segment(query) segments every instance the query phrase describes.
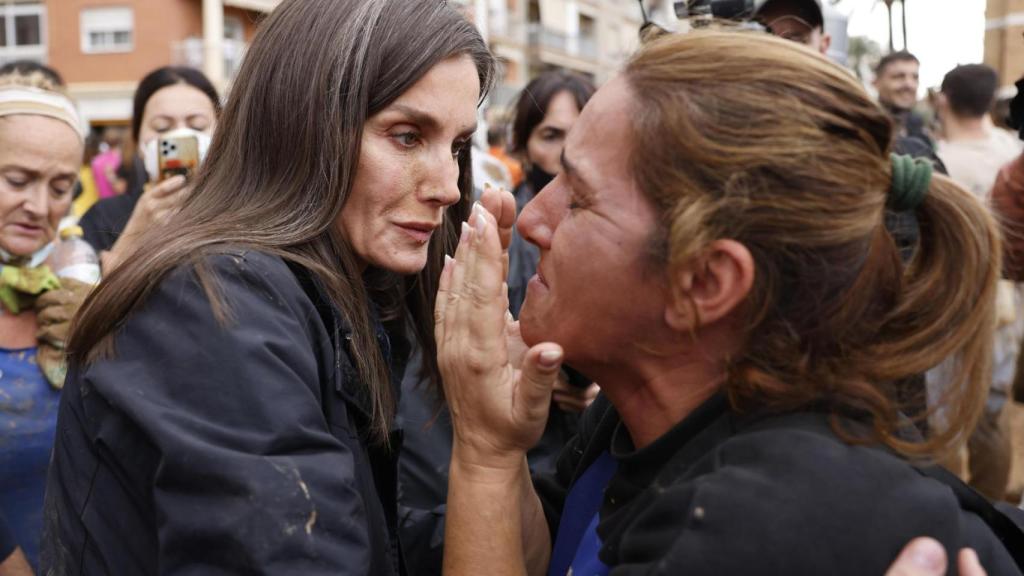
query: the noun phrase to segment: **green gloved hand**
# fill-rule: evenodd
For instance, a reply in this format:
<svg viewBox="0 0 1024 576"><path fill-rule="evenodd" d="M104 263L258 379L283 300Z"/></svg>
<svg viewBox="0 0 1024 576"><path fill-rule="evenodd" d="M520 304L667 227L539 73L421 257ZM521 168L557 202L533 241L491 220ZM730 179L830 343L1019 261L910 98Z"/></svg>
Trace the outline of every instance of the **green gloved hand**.
<svg viewBox="0 0 1024 576"><path fill-rule="evenodd" d="M61 284L57 276L45 265L32 268L27 268L5 265L0 265L0 302L11 314L18 314L24 309L30 307L37 297L44 292L59 288Z"/></svg>

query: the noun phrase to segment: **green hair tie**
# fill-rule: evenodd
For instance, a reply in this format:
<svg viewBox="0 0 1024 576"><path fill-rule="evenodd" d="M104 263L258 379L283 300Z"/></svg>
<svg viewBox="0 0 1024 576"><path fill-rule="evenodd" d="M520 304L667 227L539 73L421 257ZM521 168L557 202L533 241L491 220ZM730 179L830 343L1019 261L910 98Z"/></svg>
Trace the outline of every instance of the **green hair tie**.
<svg viewBox="0 0 1024 576"><path fill-rule="evenodd" d="M928 192L933 170L932 164L928 160L919 158L915 159L906 155L891 154L892 173L891 184L887 205L895 211L907 211L916 209L923 201Z"/></svg>

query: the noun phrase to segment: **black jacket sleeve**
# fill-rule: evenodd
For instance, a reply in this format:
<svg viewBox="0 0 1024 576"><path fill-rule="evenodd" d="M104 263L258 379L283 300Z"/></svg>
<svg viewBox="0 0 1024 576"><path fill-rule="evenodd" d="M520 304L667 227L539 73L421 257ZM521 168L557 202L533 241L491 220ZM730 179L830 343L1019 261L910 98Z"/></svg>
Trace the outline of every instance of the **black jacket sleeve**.
<svg viewBox="0 0 1024 576"><path fill-rule="evenodd" d="M225 326L217 322L193 271L179 269L163 280L141 310L129 319L115 340L116 356L93 364L84 375L83 394L98 394L146 438L155 453L149 485L157 533L158 565L161 574L364 574L369 565L364 503L353 477L353 454L331 434L321 406L320 335L325 334L316 311L282 261L263 254L216 256L209 261L231 315ZM137 454L118 452L118 438L103 439L104 422L95 422L96 442L107 445L113 458L129 468Z"/></svg>

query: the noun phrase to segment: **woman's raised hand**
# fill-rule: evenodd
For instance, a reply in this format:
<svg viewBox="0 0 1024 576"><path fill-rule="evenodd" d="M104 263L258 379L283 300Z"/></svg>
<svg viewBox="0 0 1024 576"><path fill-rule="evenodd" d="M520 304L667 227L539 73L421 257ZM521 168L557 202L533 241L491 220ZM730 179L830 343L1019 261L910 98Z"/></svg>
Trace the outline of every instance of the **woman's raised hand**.
<svg viewBox="0 0 1024 576"><path fill-rule="evenodd" d="M448 261L442 273L435 311L435 331L438 347L438 359L454 430L453 454L472 464L489 467L521 467L524 453L538 441L544 430L554 384L557 379L562 358L562 349L554 343L543 343L527 349L519 337L517 324L508 313L508 299L504 273L507 262L505 250L514 218L514 204L506 191L488 190L483 199L489 210L476 203L468 223L464 223L455 258Z"/></svg>
<svg viewBox="0 0 1024 576"><path fill-rule="evenodd" d="M509 258L508 253L516 217L516 206L514 196L509 192L501 188L493 187L489 184L485 184L483 193L480 198L480 203L495 219L503 257L503 278L507 278L509 266Z"/></svg>
<svg viewBox="0 0 1024 576"><path fill-rule="evenodd" d="M130 218L119 238L110 251L101 254L101 261L105 274L109 273L135 249L139 236L148 229L163 223L180 208L181 204L191 190L184 176L176 175L147 189L138 200Z"/></svg>

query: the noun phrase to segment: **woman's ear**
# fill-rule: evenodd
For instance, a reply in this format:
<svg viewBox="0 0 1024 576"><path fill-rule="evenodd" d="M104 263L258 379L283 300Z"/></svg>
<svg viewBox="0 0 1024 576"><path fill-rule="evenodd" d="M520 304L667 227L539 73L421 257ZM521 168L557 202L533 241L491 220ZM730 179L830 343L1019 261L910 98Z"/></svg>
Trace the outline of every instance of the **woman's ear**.
<svg viewBox="0 0 1024 576"><path fill-rule="evenodd" d="M751 289L755 273L754 261L748 249L740 242L725 239L712 242L698 256L669 272L670 294L665 314L666 322L676 331L691 331L699 327L712 324L729 315L745 300Z"/></svg>

